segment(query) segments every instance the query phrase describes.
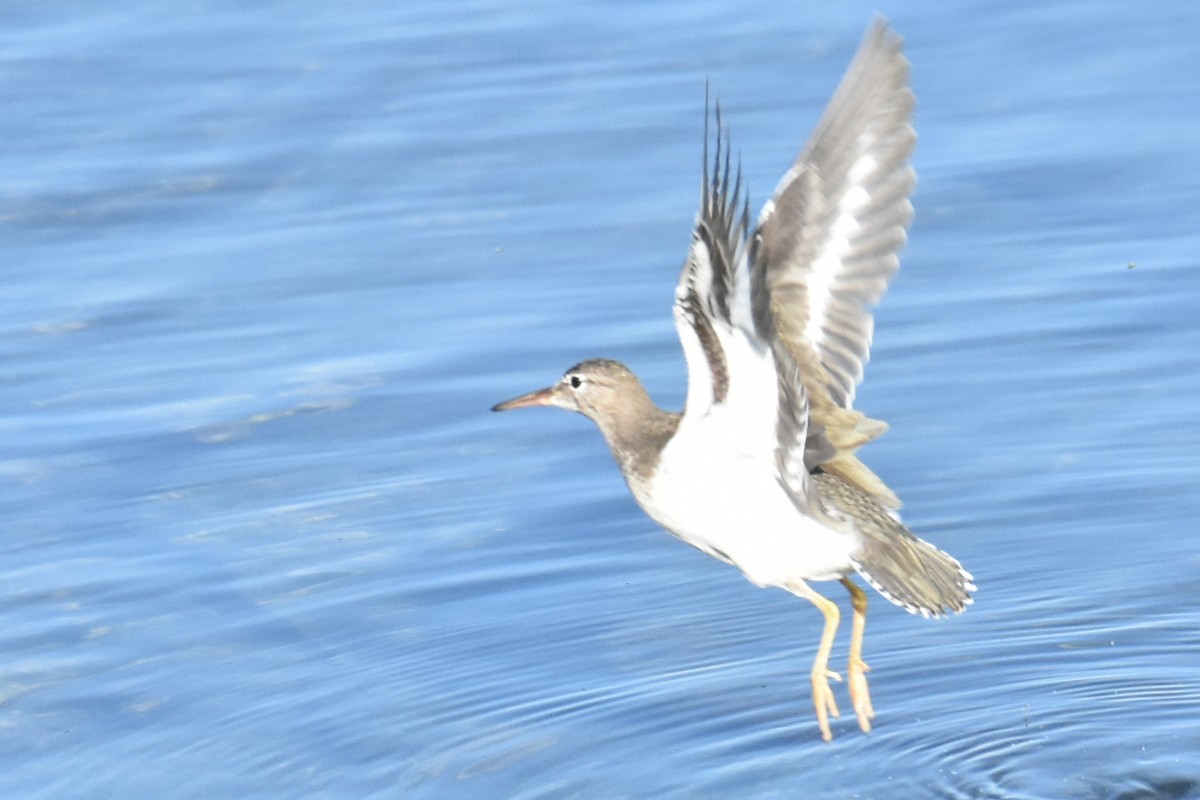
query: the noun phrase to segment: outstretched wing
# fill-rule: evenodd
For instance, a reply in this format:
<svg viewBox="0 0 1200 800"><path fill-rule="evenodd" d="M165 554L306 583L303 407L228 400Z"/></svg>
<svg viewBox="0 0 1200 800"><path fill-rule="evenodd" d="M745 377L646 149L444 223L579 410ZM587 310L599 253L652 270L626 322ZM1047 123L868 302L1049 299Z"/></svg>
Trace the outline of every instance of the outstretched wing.
<svg viewBox="0 0 1200 800"><path fill-rule="evenodd" d="M689 418L700 419L715 406L728 401L730 391L735 329L744 313L735 309L748 281L746 234L749 228L749 210L742 193L740 166L733 172L731 156L725 143L718 103L716 111L716 132L715 149L710 172L708 114L706 107L705 143L701 201L688 254L675 292L674 317L687 362L688 382L686 409Z"/></svg>
<svg viewBox="0 0 1200 800"><path fill-rule="evenodd" d="M749 228L749 211L742 193L740 169L734 170L717 104L715 154L709 164L707 123L701 203L688 255L676 290L675 319L688 364L687 421L700 424L707 419L748 453L773 454L780 478L787 487L795 503L807 512L811 495L807 461L824 441L810 419L802 371L771 329L767 338L758 335L752 314L753 292L746 235ZM820 453L822 459L832 451Z"/></svg>
<svg viewBox="0 0 1200 800"><path fill-rule="evenodd" d="M853 399L872 345L873 319L868 307L880 301L897 266L913 209L908 198L916 179L909 162L916 138L910 121L915 100L908 86L908 63L902 53L902 40L882 20L873 24L814 132L760 215L751 253L754 322L760 338L780 341L800 368L814 423L833 450L810 447L810 469L823 464L894 508L900 504L891 491L852 454L856 448L885 432L886 425L853 410ZM817 453L829 453L823 463Z"/></svg>

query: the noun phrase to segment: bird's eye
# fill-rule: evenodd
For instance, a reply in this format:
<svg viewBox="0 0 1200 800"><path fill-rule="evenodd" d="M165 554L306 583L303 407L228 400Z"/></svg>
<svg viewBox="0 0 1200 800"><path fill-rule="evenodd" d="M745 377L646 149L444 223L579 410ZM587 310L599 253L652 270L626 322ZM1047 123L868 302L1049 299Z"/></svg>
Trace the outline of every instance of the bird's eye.
<svg viewBox="0 0 1200 800"><path fill-rule="evenodd" d="M583 382L581 378L577 375L572 375L569 379L570 384L572 388L579 388Z"/></svg>

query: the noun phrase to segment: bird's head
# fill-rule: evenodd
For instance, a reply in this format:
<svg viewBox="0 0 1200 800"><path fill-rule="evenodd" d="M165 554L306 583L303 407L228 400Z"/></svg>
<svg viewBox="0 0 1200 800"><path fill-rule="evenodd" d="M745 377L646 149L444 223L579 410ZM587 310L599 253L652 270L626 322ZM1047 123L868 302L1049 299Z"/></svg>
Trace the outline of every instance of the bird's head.
<svg viewBox="0 0 1200 800"><path fill-rule="evenodd" d="M537 406L553 406L584 414L605 428L605 422L622 416L622 408L640 405L646 394L636 376L620 362L606 359L591 359L570 368L559 381L549 386L497 404L492 410L498 411Z"/></svg>

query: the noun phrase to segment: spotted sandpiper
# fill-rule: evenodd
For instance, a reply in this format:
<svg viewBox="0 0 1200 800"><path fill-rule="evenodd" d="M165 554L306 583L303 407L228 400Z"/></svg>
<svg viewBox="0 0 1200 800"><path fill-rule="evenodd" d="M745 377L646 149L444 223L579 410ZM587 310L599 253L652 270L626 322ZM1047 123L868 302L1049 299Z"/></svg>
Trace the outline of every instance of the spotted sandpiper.
<svg viewBox="0 0 1200 800"><path fill-rule="evenodd" d="M874 715L862 653L867 594L849 578L855 572L890 601L924 617L963 611L972 601L973 579L954 558L913 534L900 520L898 497L855 455L858 448L881 435L888 426L852 408L874 331L869 306L878 303L895 271L912 212L909 196L916 179L909 162L916 138L910 121L914 102L901 40L881 19L872 25L815 130L752 227L739 167L734 171L717 104L714 158L709 162L707 121L701 203L690 248L675 292L674 315L689 371L684 413L660 410L628 367L608 359L587 360L569 369L556 384L496 405L493 410L552 405L587 415L600 429L636 501L649 516L680 539L737 568L755 585L780 587L815 604L824 616L824 627L811 672L813 701L822 738L832 739L828 716L838 717L828 662L840 615L838 606L809 586L810 581L838 580L849 590L853 617L847 674L849 695L861 729L868 733Z"/></svg>

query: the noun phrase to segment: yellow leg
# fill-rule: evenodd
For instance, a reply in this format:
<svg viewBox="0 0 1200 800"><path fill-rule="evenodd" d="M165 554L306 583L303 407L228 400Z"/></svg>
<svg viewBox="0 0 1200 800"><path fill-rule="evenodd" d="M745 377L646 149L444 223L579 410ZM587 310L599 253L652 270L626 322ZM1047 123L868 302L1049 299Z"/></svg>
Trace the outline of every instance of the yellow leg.
<svg viewBox="0 0 1200 800"><path fill-rule="evenodd" d="M865 674L871 670L862 659L862 647L868 598L863 590L847 578L843 578L839 581L850 591L853 610L852 630L847 675L849 692L860 727L865 732L870 732L871 724L874 715Z"/></svg>
<svg viewBox="0 0 1200 800"><path fill-rule="evenodd" d="M840 620L840 612L836 604L819 594L803 583L789 587L794 593L811 601L824 614L824 627L819 647L812 666L811 679L814 706L822 737L826 741L831 741L832 735L828 720L829 716L838 717L839 713L829 682L830 678L841 681L841 677L827 668L834 637Z"/></svg>

